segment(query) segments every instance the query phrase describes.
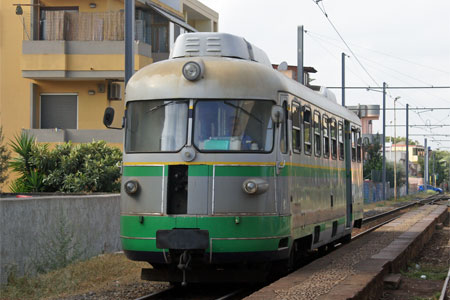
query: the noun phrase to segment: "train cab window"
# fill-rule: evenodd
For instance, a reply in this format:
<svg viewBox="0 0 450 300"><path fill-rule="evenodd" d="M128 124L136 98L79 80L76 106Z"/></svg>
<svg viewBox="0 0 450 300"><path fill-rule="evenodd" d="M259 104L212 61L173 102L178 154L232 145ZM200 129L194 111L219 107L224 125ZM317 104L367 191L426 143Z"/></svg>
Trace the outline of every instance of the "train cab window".
<svg viewBox="0 0 450 300"><path fill-rule="evenodd" d="M356 161L356 154L357 152L356 147L357 135L356 128L352 126L351 131L351 147L352 151L351 153L352 157L352 161Z"/></svg>
<svg viewBox="0 0 450 300"><path fill-rule="evenodd" d="M303 117L304 143L305 154L310 155L311 155L312 149L312 130L311 126L312 126L311 114L311 110L308 106L304 106Z"/></svg>
<svg viewBox="0 0 450 300"><path fill-rule="evenodd" d="M323 154L325 158L329 158L330 152L329 125L329 118L325 115L324 114L322 118L322 122L323 142Z"/></svg>
<svg viewBox="0 0 450 300"><path fill-rule="evenodd" d="M321 154L321 117L319 112L318 111L314 111L314 147L315 151L314 151L316 156L320 156Z"/></svg>
<svg viewBox="0 0 450 300"><path fill-rule="evenodd" d="M344 160L344 135L345 137L344 129L342 121L339 121L338 124L338 134L339 152L339 158L340 160Z"/></svg>
<svg viewBox="0 0 450 300"><path fill-rule="evenodd" d="M330 123L331 141L331 155L332 159L336 160L337 158L337 135L336 120L333 118L332 118Z"/></svg>
<svg viewBox="0 0 450 300"><path fill-rule="evenodd" d="M287 125L288 118L287 115L287 104L285 101L283 104L283 108L285 116L286 116L284 120L281 124L280 135L281 133L280 140L280 152L283 153L287 153L288 149L288 144Z"/></svg>
<svg viewBox="0 0 450 300"><path fill-rule="evenodd" d="M362 146L361 131L358 127L357 132L357 162L361 162L362 148Z"/></svg>
<svg viewBox="0 0 450 300"><path fill-rule="evenodd" d="M300 108L301 108L299 104L293 101L291 110L292 114L292 146L293 152L298 153L300 153L301 149L301 128L300 124L301 124L300 116L301 116L300 112Z"/></svg>
<svg viewBox="0 0 450 300"><path fill-rule="evenodd" d="M188 101L184 100L153 100L151 101L131 101L127 103L127 111L125 139L125 150L127 153L134 152L178 152L186 144L188 123Z"/></svg>
<svg viewBox="0 0 450 300"><path fill-rule="evenodd" d="M194 109L193 139L194 145L199 151L206 152L268 152L272 151L273 146L274 128L271 117L271 109L274 103L266 100L197 100Z"/></svg>

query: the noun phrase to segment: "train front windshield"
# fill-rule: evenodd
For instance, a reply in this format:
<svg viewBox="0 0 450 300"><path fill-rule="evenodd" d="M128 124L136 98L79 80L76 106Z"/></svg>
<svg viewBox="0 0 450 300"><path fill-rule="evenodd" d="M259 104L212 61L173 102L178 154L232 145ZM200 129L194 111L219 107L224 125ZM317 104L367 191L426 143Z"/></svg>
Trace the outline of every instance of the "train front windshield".
<svg viewBox="0 0 450 300"><path fill-rule="evenodd" d="M193 126L193 143L198 150L204 152L268 152L272 151L274 132L271 117L271 109L274 103L270 101L240 100L197 100L194 105ZM127 152L178 152L187 143L188 119L188 100L175 100L173 101L137 101L128 103L127 112L126 137L125 148Z"/></svg>
<svg viewBox="0 0 450 300"><path fill-rule="evenodd" d="M220 101L198 101L195 106L194 111L194 145L201 151L241 151L245 152L250 151L259 151L268 152L272 150L273 140L273 131L271 117L271 108L273 104L271 101L237 100L222 100Z"/></svg>

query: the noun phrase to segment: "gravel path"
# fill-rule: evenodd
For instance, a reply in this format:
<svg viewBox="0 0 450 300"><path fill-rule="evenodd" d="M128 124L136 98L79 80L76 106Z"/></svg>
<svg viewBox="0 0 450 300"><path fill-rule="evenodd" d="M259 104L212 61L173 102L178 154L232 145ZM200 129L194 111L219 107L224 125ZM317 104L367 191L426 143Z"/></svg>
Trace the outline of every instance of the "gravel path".
<svg viewBox="0 0 450 300"><path fill-rule="evenodd" d="M309 300L316 299L320 296L329 292L335 285L344 280L349 276L355 274L353 266L358 263L369 258L391 243L394 239L405 231L419 220L436 208L432 206L428 206L421 210L417 210L408 213L400 218L404 221L397 226L384 227L371 233L370 238L364 237L352 242L353 250L346 253L342 256L342 251L337 251L330 254L332 263L319 270L312 273L309 277L293 287L285 290L275 290L278 299L300 299Z"/></svg>

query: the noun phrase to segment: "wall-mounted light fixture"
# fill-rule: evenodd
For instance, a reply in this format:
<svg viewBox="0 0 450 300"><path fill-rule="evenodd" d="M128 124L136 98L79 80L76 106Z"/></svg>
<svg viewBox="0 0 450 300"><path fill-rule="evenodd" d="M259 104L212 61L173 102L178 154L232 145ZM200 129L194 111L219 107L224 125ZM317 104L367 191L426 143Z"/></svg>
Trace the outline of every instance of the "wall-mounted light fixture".
<svg viewBox="0 0 450 300"><path fill-rule="evenodd" d="M88 94L91 95L95 95L96 91L95 93L95 90L88 90Z"/></svg>
<svg viewBox="0 0 450 300"><path fill-rule="evenodd" d="M89 6L91 8L96 8L96 3L90 3Z"/></svg>
<svg viewBox="0 0 450 300"><path fill-rule="evenodd" d="M23 15L23 10L21 6L22 5L17 5L16 8L16 15Z"/></svg>

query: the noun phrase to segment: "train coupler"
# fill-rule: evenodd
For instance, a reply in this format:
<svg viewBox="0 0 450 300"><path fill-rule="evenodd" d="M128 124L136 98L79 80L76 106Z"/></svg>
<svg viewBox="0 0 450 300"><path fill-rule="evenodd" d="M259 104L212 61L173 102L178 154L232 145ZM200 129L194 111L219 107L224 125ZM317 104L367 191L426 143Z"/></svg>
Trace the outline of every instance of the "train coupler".
<svg viewBox="0 0 450 300"><path fill-rule="evenodd" d="M187 284L186 279L186 271L188 268L192 258L190 252L187 250L185 250L180 256L178 265L177 266L183 273L183 277L181 285L184 286L188 285Z"/></svg>

